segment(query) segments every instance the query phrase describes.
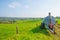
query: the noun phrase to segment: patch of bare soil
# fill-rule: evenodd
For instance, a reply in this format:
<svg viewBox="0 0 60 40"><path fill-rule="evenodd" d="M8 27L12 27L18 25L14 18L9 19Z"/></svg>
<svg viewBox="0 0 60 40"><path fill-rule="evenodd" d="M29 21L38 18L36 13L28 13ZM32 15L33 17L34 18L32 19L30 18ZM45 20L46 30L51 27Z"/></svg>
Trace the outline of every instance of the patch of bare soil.
<svg viewBox="0 0 60 40"><path fill-rule="evenodd" d="M60 25L56 25L58 26L55 26L55 31L56 33L53 38L55 39L53 40L60 40Z"/></svg>

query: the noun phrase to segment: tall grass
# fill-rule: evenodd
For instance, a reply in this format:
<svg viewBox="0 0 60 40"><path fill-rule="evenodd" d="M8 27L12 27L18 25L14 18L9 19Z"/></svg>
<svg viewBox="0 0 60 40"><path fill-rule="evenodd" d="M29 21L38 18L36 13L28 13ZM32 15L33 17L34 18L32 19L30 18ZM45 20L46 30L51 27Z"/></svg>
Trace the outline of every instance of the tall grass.
<svg viewBox="0 0 60 40"><path fill-rule="evenodd" d="M41 30L40 25L42 21L41 19L37 20L17 20L17 23L13 24L0 24L0 40L53 40L54 36L54 35L50 33L47 29L42 29ZM16 26L18 26L18 34L16 34Z"/></svg>

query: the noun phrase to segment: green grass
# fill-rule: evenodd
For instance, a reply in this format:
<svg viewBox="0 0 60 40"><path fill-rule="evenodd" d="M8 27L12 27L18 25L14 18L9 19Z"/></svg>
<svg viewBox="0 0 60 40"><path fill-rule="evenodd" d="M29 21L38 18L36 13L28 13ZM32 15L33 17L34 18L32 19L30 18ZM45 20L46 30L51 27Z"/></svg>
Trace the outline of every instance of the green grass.
<svg viewBox="0 0 60 40"><path fill-rule="evenodd" d="M42 21L43 20L17 20L17 23L13 24L0 24L0 40L53 40L54 36L54 35L50 33L47 29L42 29L41 30L40 25ZM18 28L18 32L20 33L16 34L16 25Z"/></svg>

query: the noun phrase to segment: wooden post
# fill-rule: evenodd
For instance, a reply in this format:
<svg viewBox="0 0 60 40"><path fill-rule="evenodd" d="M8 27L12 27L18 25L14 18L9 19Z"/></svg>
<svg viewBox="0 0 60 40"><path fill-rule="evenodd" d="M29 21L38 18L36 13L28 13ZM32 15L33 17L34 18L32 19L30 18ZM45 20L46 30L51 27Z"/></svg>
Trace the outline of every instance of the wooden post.
<svg viewBox="0 0 60 40"><path fill-rule="evenodd" d="M18 26L16 26L16 34L18 34Z"/></svg>

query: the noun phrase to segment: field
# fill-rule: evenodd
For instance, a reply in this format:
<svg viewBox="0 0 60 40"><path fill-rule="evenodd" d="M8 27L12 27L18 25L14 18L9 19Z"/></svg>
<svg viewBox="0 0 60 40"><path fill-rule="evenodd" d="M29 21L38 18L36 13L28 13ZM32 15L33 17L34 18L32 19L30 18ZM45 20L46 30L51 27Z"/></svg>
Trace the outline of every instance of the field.
<svg viewBox="0 0 60 40"><path fill-rule="evenodd" d="M42 19L38 19L34 20L30 19L32 20L26 19L24 20L17 20L17 22L13 24L0 24L0 40L60 40L59 31L60 33L59 28L56 27L56 32L59 34L55 35L53 34L47 29L42 29L41 30L40 25L42 21ZM16 34L16 27L18 27L18 34ZM56 19L58 20L58 23L56 24L60 24L60 20L59 22L60 19Z"/></svg>

